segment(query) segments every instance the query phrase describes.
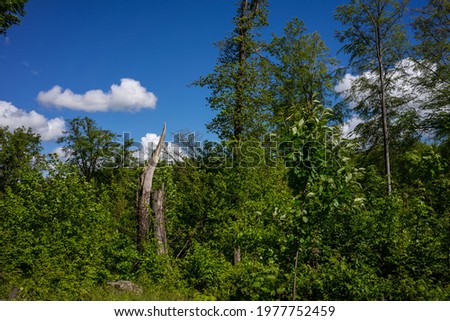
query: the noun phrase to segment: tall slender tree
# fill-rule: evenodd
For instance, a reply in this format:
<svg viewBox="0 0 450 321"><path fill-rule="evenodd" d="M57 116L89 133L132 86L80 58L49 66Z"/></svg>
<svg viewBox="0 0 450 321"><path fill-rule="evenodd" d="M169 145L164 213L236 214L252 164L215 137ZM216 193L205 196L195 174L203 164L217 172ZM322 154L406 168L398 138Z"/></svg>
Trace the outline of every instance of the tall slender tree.
<svg viewBox="0 0 450 321"><path fill-rule="evenodd" d="M351 0L349 4L337 7L335 16L347 29L337 32L337 37L343 44L342 51L350 55L350 65L358 74L362 74L358 81L354 82L352 90L355 94L352 98L359 97L358 104L355 109L364 120L369 120L372 124L381 118L381 123L384 157L384 163L387 185L387 192L389 196L392 190L390 152L389 125L389 114L398 103L394 104L392 100L387 97L391 83L391 77L399 65L400 61L406 57L407 47L407 41L405 31L401 21L409 0ZM359 94L362 90L368 92L366 96Z"/></svg>
<svg viewBox="0 0 450 321"><path fill-rule="evenodd" d="M258 40L258 30L267 25L267 0L240 0L237 13L234 19L234 29L231 36L217 43L220 50L220 55L213 73L199 79L194 84L211 89L212 95L207 99L211 109L218 111L217 116L206 126L209 130L215 133L222 139L240 141L244 138L263 134L267 117L266 83L264 79L264 69L260 67L263 59L260 53L263 47L262 42Z"/></svg>
<svg viewBox="0 0 450 321"><path fill-rule="evenodd" d="M261 52L265 44L258 40L259 30L267 25L267 10L268 4L267 0L239 0L237 12L234 18L234 29L230 37L218 43L220 54L213 73L199 79L195 84L212 90L211 96L207 100L212 110L218 111L217 115L207 126L208 130L212 131L228 144L232 145L233 164L235 167L231 176L236 175L243 180L246 175L246 169L241 167L241 163L244 159L240 146L243 141L260 138L267 130L269 110L267 83L266 79L267 75ZM235 186L230 193L230 200L233 205L233 209L230 213L231 220L238 226L238 222L242 221L245 214L243 194L240 186ZM239 240L233 240L234 251L233 260L235 264L241 262L241 249Z"/></svg>

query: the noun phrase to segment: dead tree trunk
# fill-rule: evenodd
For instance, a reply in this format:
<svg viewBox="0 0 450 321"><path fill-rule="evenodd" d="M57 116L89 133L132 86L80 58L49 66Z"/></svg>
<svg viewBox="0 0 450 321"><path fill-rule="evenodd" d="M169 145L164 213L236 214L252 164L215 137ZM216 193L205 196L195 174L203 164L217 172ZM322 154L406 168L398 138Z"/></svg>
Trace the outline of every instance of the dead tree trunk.
<svg viewBox="0 0 450 321"><path fill-rule="evenodd" d="M143 169L140 180L140 191L137 203L138 236L137 243L138 251L142 252L148 239L148 235L150 222L150 204L152 185L152 181L155 169L159 161L161 151L166 132L166 125L164 124L163 130L159 141L156 149L149 160L147 164Z"/></svg>
<svg viewBox="0 0 450 321"><path fill-rule="evenodd" d="M167 254L167 241L165 225L164 206L164 184L162 190L156 190L151 192L151 205L154 216L154 235L156 240L157 246L157 255Z"/></svg>

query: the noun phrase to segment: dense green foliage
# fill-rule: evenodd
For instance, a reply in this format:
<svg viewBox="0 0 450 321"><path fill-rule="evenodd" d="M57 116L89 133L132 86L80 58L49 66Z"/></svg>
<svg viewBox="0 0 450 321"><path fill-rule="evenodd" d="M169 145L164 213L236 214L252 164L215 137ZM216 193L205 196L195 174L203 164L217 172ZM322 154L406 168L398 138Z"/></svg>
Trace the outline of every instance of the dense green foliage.
<svg viewBox="0 0 450 321"><path fill-rule="evenodd" d="M447 108L440 109L441 123L432 116L428 124L437 136L415 137L406 143L393 143L392 164L393 192L386 196L382 143L362 135L355 139L344 138L338 120L343 103L336 104L332 90L339 78L334 70L335 62L317 33L307 34L304 24L296 19L288 23L282 36L274 35L269 45L260 41L255 31L266 25L267 2L243 0L237 14L233 36L220 45L222 54L213 73L199 80L198 84L212 89L209 105L219 113L208 127L222 138L220 143L205 142L202 150L191 150L182 162L160 162L155 173L152 189L163 189L168 254L157 255L156 240L151 239L141 252L137 247L136 194L142 169L128 148L115 141L117 135L101 128L90 118L76 118L68 121L69 130L60 141L69 158L63 162L55 155L43 155L39 136L26 129L0 128L0 299L6 299L13 286L21 289L17 299L28 300L450 300L450 144ZM142 286L142 294L113 291L107 283L116 280L129 280ZM393 128L392 140L400 140L403 132L418 131L422 124L403 121ZM367 58L359 49L353 51L354 59ZM425 9L424 20L430 17L431 5ZM421 52L420 60L428 59L418 46L414 52ZM420 18L416 22L418 33L423 27ZM361 148L361 144L370 142L370 148ZM244 37L238 36L245 28Z"/></svg>

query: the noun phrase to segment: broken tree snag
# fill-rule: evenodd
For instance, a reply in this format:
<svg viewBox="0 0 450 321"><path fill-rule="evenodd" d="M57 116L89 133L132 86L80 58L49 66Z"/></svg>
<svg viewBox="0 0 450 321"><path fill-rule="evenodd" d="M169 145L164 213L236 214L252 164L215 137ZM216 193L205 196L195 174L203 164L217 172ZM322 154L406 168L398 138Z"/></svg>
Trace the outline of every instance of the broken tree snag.
<svg viewBox="0 0 450 321"><path fill-rule="evenodd" d="M161 190L155 190L151 192L151 207L153 212L154 218L154 235L156 240L157 246L157 255L167 254L167 242L165 225L164 208L164 184Z"/></svg>
<svg viewBox="0 0 450 321"><path fill-rule="evenodd" d="M148 235L150 222L150 218L149 214L150 210L150 201L151 195L152 183L154 172L159 161L160 155L162 148L166 132L166 124L164 124L163 130L159 141L156 149L153 153L147 164L143 169L140 180L140 191L138 199L137 211L138 229L138 237L137 244L138 250L142 252L148 239Z"/></svg>

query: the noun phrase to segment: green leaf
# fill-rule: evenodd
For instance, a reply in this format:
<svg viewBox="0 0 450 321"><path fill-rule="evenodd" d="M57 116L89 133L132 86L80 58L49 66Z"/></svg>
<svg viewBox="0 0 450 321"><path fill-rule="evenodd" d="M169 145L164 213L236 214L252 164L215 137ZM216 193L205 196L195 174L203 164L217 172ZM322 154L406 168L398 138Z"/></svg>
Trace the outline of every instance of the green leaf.
<svg viewBox="0 0 450 321"><path fill-rule="evenodd" d="M332 203L335 208L338 208L339 207L339 203L337 199L334 199Z"/></svg>

